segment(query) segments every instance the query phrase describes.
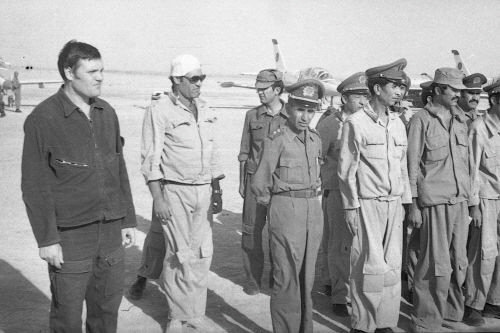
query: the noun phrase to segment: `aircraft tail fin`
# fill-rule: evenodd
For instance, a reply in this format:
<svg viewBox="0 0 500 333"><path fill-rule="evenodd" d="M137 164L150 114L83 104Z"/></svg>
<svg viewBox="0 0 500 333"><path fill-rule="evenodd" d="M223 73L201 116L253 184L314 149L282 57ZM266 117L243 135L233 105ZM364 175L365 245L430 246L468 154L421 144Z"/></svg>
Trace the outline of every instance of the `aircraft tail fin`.
<svg viewBox="0 0 500 333"><path fill-rule="evenodd" d="M452 51L456 65L456 68L462 71L466 76L470 75L470 71L468 69L465 65L458 51L456 50L452 50Z"/></svg>
<svg viewBox="0 0 500 333"><path fill-rule="evenodd" d="M273 46L274 50L275 60L276 65L276 69L282 72L286 72L286 68L284 60L279 47L278 42L276 39L272 39Z"/></svg>

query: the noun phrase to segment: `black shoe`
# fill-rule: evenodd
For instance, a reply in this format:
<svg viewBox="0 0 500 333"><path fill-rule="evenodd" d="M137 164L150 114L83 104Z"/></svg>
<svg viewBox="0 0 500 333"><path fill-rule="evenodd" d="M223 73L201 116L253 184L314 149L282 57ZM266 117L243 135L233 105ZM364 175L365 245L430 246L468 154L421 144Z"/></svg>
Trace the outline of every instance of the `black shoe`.
<svg viewBox="0 0 500 333"><path fill-rule="evenodd" d="M348 311L347 306L346 304L332 304L332 310L335 315L341 317L348 317L349 315Z"/></svg>
<svg viewBox="0 0 500 333"><path fill-rule="evenodd" d="M486 317L491 318L495 318L500 319L500 306L498 305L494 305L487 303L486 302L483 312L483 316Z"/></svg>
<svg viewBox="0 0 500 333"><path fill-rule="evenodd" d="M360 330L351 328L350 331L350 333L367 333L364 331Z"/></svg>
<svg viewBox="0 0 500 333"><path fill-rule="evenodd" d="M137 300L141 298L143 294L144 290L146 286L147 278L140 276L138 276L136 281L132 285L129 289L129 295L131 299Z"/></svg>
<svg viewBox="0 0 500 333"><path fill-rule="evenodd" d="M389 327L387 327L385 328L378 328L373 332L378 333L391 333L395 332Z"/></svg>
<svg viewBox="0 0 500 333"><path fill-rule="evenodd" d="M247 281L247 282L244 287L243 290L246 294L251 295L251 296L256 295L260 293L260 289L256 282L252 281Z"/></svg>
<svg viewBox="0 0 500 333"><path fill-rule="evenodd" d="M20 113L23 112L19 109L16 109L15 111L16 113Z"/></svg>
<svg viewBox="0 0 500 333"><path fill-rule="evenodd" d="M332 286L330 285L324 285L323 287L323 291L326 296L331 296L332 294Z"/></svg>
<svg viewBox="0 0 500 333"><path fill-rule="evenodd" d="M480 311L470 307L466 306L465 307L464 315L462 321L462 322L470 326L481 326L485 324L485 321L482 316Z"/></svg>

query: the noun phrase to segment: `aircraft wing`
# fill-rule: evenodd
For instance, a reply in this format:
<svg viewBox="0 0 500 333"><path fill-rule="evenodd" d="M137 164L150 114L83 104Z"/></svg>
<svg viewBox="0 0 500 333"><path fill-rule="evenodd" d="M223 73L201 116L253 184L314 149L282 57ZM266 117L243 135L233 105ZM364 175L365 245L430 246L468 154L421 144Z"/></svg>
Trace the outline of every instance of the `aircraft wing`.
<svg viewBox="0 0 500 333"><path fill-rule="evenodd" d="M64 82L61 80L21 80L20 83L22 85L38 85L39 88L44 88L45 86L45 84L61 84Z"/></svg>
<svg viewBox="0 0 500 333"><path fill-rule="evenodd" d="M230 81L227 81L223 82L219 82L221 87L226 88L231 88L233 87L251 89L257 89L253 86L244 84L240 84Z"/></svg>

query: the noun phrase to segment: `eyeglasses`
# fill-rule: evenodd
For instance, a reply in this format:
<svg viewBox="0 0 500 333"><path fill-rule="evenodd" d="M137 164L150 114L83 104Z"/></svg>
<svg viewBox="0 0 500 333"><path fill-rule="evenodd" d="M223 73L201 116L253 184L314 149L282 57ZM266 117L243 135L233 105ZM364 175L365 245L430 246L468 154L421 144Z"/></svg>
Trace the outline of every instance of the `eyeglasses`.
<svg viewBox="0 0 500 333"><path fill-rule="evenodd" d="M203 74L202 75L190 77L184 76L183 77L187 79L191 84L195 84L199 81L203 82L205 80L206 76L207 75Z"/></svg>

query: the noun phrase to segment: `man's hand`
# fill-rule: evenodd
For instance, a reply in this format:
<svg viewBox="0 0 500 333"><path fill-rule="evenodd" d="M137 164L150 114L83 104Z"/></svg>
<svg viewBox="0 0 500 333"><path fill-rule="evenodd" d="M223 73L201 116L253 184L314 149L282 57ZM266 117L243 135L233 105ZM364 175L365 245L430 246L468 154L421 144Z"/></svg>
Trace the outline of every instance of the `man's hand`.
<svg viewBox="0 0 500 333"><path fill-rule="evenodd" d="M413 201L410 210L408 218L409 223L415 228L419 229L421 227L422 223L422 217L420 208L417 201L418 199L413 197Z"/></svg>
<svg viewBox="0 0 500 333"><path fill-rule="evenodd" d="M162 224L165 224L167 220L171 219L171 214L168 205L167 201L162 197L164 196L159 196L153 200L153 214L160 220Z"/></svg>
<svg viewBox="0 0 500 333"><path fill-rule="evenodd" d="M357 209L346 209L345 211L344 209L345 219L346 223L349 230L353 237L357 234L358 224L358 222Z"/></svg>
<svg viewBox="0 0 500 333"><path fill-rule="evenodd" d="M482 223L482 215L481 210L479 206L471 206L469 209L469 215L471 218L471 222L474 227L480 228Z"/></svg>
<svg viewBox="0 0 500 333"><path fill-rule="evenodd" d="M125 228L121 230L122 240L122 246L125 246L123 247L128 248L134 245L135 243L135 228Z"/></svg>
<svg viewBox="0 0 500 333"><path fill-rule="evenodd" d="M212 205L211 210L213 214L217 214L221 212L222 210L223 205L222 196L222 191L220 187L220 184L218 179L214 179L213 181L212 179L212 184L211 207Z"/></svg>
<svg viewBox="0 0 500 333"><path fill-rule="evenodd" d="M63 264L64 263L63 258L62 248L58 242L57 244L55 244L44 247L39 248L39 255L41 259L45 260L48 264L57 267L55 268L61 269L61 264Z"/></svg>

